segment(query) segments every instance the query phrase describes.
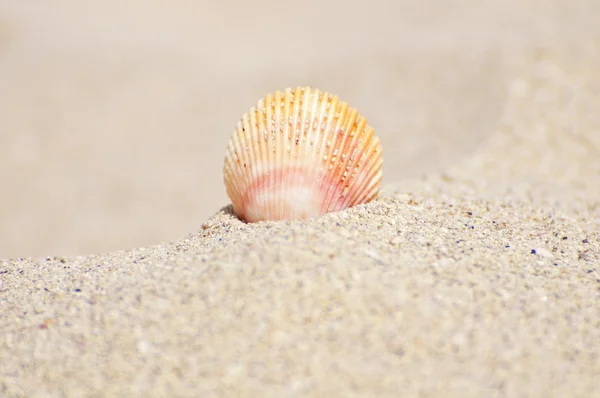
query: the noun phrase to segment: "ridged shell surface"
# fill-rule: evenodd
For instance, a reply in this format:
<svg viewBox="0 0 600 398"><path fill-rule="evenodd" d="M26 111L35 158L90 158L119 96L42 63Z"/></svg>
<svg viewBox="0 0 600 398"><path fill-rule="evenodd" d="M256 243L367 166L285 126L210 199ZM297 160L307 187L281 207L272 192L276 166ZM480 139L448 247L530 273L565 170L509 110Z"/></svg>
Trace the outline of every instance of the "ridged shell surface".
<svg viewBox="0 0 600 398"><path fill-rule="evenodd" d="M227 192L237 216L244 221L253 222L265 220L306 219L371 201L378 195L382 176L382 163L380 143L365 118L334 95L305 87L299 87L268 95L258 101L257 105L242 117L227 147L224 168L224 180Z"/></svg>

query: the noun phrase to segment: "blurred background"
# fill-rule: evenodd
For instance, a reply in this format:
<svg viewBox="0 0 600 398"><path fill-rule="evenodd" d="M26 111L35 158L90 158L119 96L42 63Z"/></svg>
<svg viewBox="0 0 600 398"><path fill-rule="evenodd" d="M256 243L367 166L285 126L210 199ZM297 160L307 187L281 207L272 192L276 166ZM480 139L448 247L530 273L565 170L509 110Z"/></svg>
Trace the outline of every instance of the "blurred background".
<svg viewBox="0 0 600 398"><path fill-rule="evenodd" d="M210 216L229 203L222 182L222 166L226 144L240 116L269 91L308 84L333 93L360 110L381 137L384 151L384 184L441 170L470 155L496 128L510 82L539 48L576 40L599 19L598 0L566 1L391 0L286 2L269 0L207 2L186 0L128 0L78 1L4 0L0 7L0 258L87 254L124 249L174 240L198 229Z"/></svg>

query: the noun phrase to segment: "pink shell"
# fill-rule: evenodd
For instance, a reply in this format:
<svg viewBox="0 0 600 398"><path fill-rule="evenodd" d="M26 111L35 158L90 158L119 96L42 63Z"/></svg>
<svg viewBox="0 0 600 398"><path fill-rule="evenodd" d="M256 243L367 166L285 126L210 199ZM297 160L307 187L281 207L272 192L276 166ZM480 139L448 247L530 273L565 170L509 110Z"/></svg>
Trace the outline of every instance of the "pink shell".
<svg viewBox="0 0 600 398"><path fill-rule="evenodd" d="M257 105L242 117L227 147L224 169L224 180L227 193L233 204L234 211L239 218L248 222L267 220L306 219L371 201L378 195L382 177L382 163L380 142L365 119L336 96L309 88L300 87L268 95L258 101Z"/></svg>

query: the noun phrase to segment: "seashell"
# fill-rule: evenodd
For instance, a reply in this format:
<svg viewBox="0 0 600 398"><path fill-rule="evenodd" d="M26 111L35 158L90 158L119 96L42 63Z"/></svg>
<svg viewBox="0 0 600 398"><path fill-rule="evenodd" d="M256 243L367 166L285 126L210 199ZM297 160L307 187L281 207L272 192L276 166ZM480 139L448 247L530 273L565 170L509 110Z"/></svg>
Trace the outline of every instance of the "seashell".
<svg viewBox="0 0 600 398"><path fill-rule="evenodd" d="M224 168L224 178L227 194L231 200L235 214L241 219L248 222L267 220L308 219L371 201L378 195L382 177L382 162L380 142L367 122L355 109L340 101L337 96L307 87L299 87L268 95L262 99L242 117L227 147Z"/></svg>

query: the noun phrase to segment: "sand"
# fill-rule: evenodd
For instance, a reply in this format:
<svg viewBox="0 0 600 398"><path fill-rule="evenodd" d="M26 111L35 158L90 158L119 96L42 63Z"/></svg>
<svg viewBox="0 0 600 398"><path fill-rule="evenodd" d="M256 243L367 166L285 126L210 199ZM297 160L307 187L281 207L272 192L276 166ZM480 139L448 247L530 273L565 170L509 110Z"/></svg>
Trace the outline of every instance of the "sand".
<svg viewBox="0 0 600 398"><path fill-rule="evenodd" d="M153 3L90 3L90 13L65 0L51 10L16 4L0 6L0 54L3 90L0 147L2 193L0 205L0 396L30 396L451 397L600 397L600 30L597 1L565 2L435 2L417 9L408 2L374 2L369 9L348 9L348 22L365 17L370 37L335 21L346 35L333 39L337 46L314 41L328 25L316 23L308 33L295 33L309 17L330 22L335 3L318 9L310 2L294 11L305 17L290 21L290 38L276 55L267 44L251 46L266 31L261 18L290 15L285 7L267 1L267 14L246 7L201 9L183 1L168 10ZM366 113L383 141L385 184L377 201L313 220L244 224L233 215L220 180L224 146L239 115L263 93L301 80L336 92ZM181 39L202 31L218 38L199 48ZM247 33L240 25L252 15L259 26ZM234 61L251 50L258 54L241 64ZM205 53L219 50L220 56L207 60Z"/></svg>

